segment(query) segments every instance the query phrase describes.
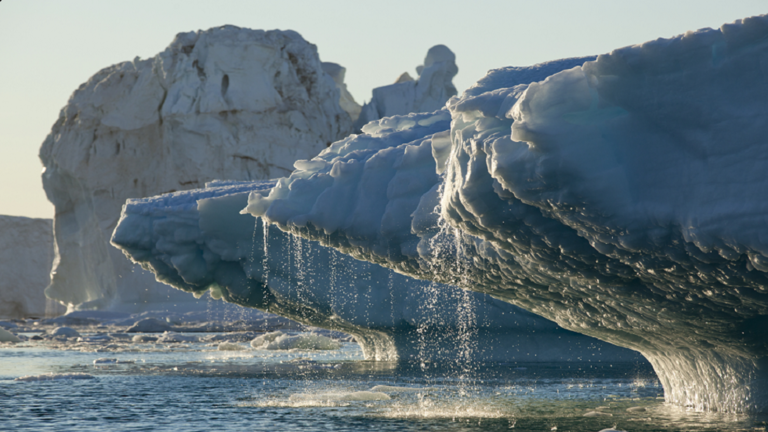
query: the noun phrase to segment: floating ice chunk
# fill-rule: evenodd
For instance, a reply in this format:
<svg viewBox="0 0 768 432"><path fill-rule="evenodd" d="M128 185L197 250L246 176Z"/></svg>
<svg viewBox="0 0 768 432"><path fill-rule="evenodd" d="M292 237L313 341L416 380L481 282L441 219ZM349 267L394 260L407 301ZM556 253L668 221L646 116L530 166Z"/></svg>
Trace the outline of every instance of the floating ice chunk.
<svg viewBox="0 0 768 432"><path fill-rule="evenodd" d="M80 337L80 333L74 329L67 327L56 327L49 335L53 337L58 337L73 338Z"/></svg>
<svg viewBox="0 0 768 432"><path fill-rule="evenodd" d="M0 327L0 342L20 342L21 340L15 335L4 328Z"/></svg>
<svg viewBox="0 0 768 432"><path fill-rule="evenodd" d="M80 337L76 340L79 342L96 343L104 343L112 341L113 339L112 337L106 334L98 334L91 336L84 337Z"/></svg>
<svg viewBox="0 0 768 432"><path fill-rule="evenodd" d="M245 347L240 344L227 342L223 342L218 345L217 350L220 351L242 351L246 349Z"/></svg>
<svg viewBox="0 0 768 432"><path fill-rule="evenodd" d="M168 331L172 329L172 327L167 321L163 321L155 318L146 318L136 322L133 326L126 330L126 332L131 333L158 333Z"/></svg>
<svg viewBox="0 0 768 432"><path fill-rule="evenodd" d="M39 381L64 380L73 380L90 379L94 379L95 377L89 374L83 373L65 373L61 374L51 373L39 375L31 376L26 376L20 377L15 379L15 381L26 381L30 382Z"/></svg>
<svg viewBox="0 0 768 432"><path fill-rule="evenodd" d="M136 343L143 343L154 342L158 341L158 337L154 336L142 335L137 335L133 336L132 341Z"/></svg>
<svg viewBox="0 0 768 432"><path fill-rule="evenodd" d="M0 321L0 327L7 329L17 328L18 326L18 325L12 322L8 321Z"/></svg>
<svg viewBox="0 0 768 432"><path fill-rule="evenodd" d="M272 342L279 337L284 335L284 332L278 331L266 333L255 338L249 344L254 348L260 348Z"/></svg>
<svg viewBox="0 0 768 432"><path fill-rule="evenodd" d="M642 412L646 412L647 410L646 408L642 407L629 407L631 408L627 408L626 411L632 413Z"/></svg>
<svg viewBox="0 0 768 432"><path fill-rule="evenodd" d="M191 335L185 335L175 332L170 331L166 331L157 339L157 343L181 343L198 342L198 337Z"/></svg>
<svg viewBox="0 0 768 432"><path fill-rule="evenodd" d="M136 362L133 360L121 360L117 358L98 358L100 359L95 359L93 362L94 366L106 365L117 364L133 364Z"/></svg>
<svg viewBox="0 0 768 432"><path fill-rule="evenodd" d="M278 332L263 335L255 339L251 342L251 346L258 349L275 350L289 350L293 349L306 350L335 350L341 348L341 343L330 338L315 334L303 334L292 336ZM276 335L275 333L281 333Z"/></svg>

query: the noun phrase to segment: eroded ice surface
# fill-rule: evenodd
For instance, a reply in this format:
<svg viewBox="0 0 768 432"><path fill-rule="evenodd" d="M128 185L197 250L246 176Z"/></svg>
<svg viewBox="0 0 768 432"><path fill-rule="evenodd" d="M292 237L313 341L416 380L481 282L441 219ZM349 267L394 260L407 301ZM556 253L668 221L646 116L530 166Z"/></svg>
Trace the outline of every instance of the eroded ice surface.
<svg viewBox="0 0 768 432"><path fill-rule="evenodd" d="M747 411L768 409L768 236L765 223L768 203L762 196L768 185L768 122L768 16L758 16L722 26L624 48L548 77L535 74L561 62L536 67L496 69L440 112L387 118L363 127L364 134L340 140L311 161L299 162L291 177L279 180L266 199L262 193L251 194L248 211L286 230L415 277L448 283L493 295L551 319L566 328L642 352L653 364L664 386L667 401L704 410Z"/></svg>
<svg viewBox="0 0 768 432"><path fill-rule="evenodd" d="M156 282L153 276L128 261L108 243L125 199L199 187L216 178L247 180L272 178L290 174L294 160L313 157L330 143L351 133L352 118L339 106L340 91L332 77L324 73L315 47L293 31L263 31L226 26L203 31L179 33L164 51L151 58L124 62L102 69L74 92L39 151L44 166L43 183L47 196L56 207L55 228L57 255L47 296L75 309L109 308L135 312L164 303L168 308L191 308L192 297Z"/></svg>
<svg viewBox="0 0 768 432"><path fill-rule="evenodd" d="M247 205L249 193L267 192L275 182L212 182L208 188L128 201L112 241L135 261L152 270L159 280L199 296L208 291L212 297L278 314L309 325L343 331L354 335L368 359L393 360L532 361L637 361L637 354L564 330L553 323L501 301L454 287L414 280L379 266L350 258L334 250L262 225L261 221L239 211ZM253 347L273 344L276 349L299 340L277 341L281 334L266 334L251 342ZM163 331L168 324L148 318L135 324L136 332L147 327ZM435 128L447 127L447 115L443 122L435 123Z"/></svg>

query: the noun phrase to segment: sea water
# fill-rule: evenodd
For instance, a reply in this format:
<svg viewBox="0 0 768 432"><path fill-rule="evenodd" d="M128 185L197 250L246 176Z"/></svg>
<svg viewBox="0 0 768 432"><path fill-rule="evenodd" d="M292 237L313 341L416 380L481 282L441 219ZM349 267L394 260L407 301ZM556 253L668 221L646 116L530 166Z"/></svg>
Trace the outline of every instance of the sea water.
<svg viewBox="0 0 768 432"><path fill-rule="evenodd" d="M598 365L587 363L502 363L463 365L422 362L401 364L365 361L358 344L342 341L340 349L272 351L255 349L242 340L229 341L227 334L179 334L193 342L133 342L133 338L116 334L101 344L98 333L81 332L81 339L25 341L17 344L0 344L0 430L71 431L135 430L172 431L378 430L417 431L509 430L530 431L598 431L608 428L630 431L687 430L764 430L765 419L745 416L697 413L665 404L661 386L648 366L631 363ZM233 350L232 344L240 345L241 350Z"/></svg>

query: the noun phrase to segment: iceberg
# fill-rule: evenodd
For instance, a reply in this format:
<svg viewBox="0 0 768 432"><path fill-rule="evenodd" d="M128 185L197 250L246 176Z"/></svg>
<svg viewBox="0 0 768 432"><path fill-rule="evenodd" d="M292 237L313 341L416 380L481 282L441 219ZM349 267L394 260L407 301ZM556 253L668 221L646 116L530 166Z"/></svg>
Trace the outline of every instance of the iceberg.
<svg viewBox="0 0 768 432"><path fill-rule="evenodd" d="M643 361L638 354L563 329L551 322L491 297L429 282L418 281L377 265L353 259L334 250L263 225L261 221L239 211L247 205L250 193L267 193L274 185L273 181L232 182L216 180L203 189L184 191L148 198L128 200L112 239L130 258L155 274L158 280L198 296L209 292L211 297L277 314L310 325L353 334L367 359L386 361L509 361L538 362L559 361L588 362ZM263 334L250 343L253 347L271 346L275 349L285 349L306 340L291 338L279 332ZM146 319L151 328L158 320Z"/></svg>
<svg viewBox="0 0 768 432"><path fill-rule="evenodd" d="M416 112L429 112L442 108L449 98L456 95L457 91L452 82L458 71L455 61L455 55L446 45L436 45L429 49L425 58L423 65L417 67L418 79L414 80L407 72L403 73L394 84L375 88L372 92L372 99L362 107L354 124L356 131L369 122L394 115L401 115Z"/></svg>
<svg viewBox="0 0 768 432"><path fill-rule="evenodd" d="M52 224L51 219L41 219L0 215L0 297L0 319L7 318L45 317L47 312L56 313L57 309L53 305L49 305L44 293L45 288L50 282L50 272L54 254Z"/></svg>
<svg viewBox="0 0 768 432"><path fill-rule="evenodd" d="M619 49L551 75L540 73L562 62L494 70L459 97L452 98L445 109L427 114L388 117L365 125L361 134L340 140L277 183L268 194L251 192L247 211L281 229L410 276L486 293L552 320L562 327L641 352L651 363L664 386L666 401L700 410L731 412L768 412L768 234L765 223L768 205L759 192L768 188L768 122L768 16L757 16L726 24L719 29L704 29Z"/></svg>
<svg viewBox="0 0 768 432"><path fill-rule="evenodd" d="M109 308L133 312L145 310L146 305L192 308L194 298L155 281L154 276L125 260L120 252L108 245L125 199L201 187L208 181L223 177L239 180L268 179L290 174L295 159L308 159L352 131L352 118L339 104L343 73L335 75L339 85L323 69L315 47L293 31L262 31L228 26L179 34L164 51L151 58L124 62L102 69L74 92L39 151L44 167L43 186L56 211L54 222L56 255L47 296L75 309Z"/></svg>

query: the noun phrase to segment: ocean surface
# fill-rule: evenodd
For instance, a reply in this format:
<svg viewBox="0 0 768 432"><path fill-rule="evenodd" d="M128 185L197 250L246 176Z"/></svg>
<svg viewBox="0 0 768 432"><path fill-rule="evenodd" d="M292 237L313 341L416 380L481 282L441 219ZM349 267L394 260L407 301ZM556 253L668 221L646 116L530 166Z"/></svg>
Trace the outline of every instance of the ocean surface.
<svg viewBox="0 0 768 432"><path fill-rule="evenodd" d="M344 341L340 349L271 351L251 348L247 341L229 342L228 348L243 349L222 351L218 347L230 334L178 334L176 339L190 338L192 342L134 342L132 335L81 332L80 339L39 340L0 344L0 430L69 431L296 431L484 431L488 430L543 431L598 431L609 428L628 431L736 430L765 430L766 419L746 416L696 413L664 404L662 388L647 365L623 364L558 363L442 364L430 363L398 364L365 361L357 343ZM18 333L30 337L35 333Z"/></svg>

